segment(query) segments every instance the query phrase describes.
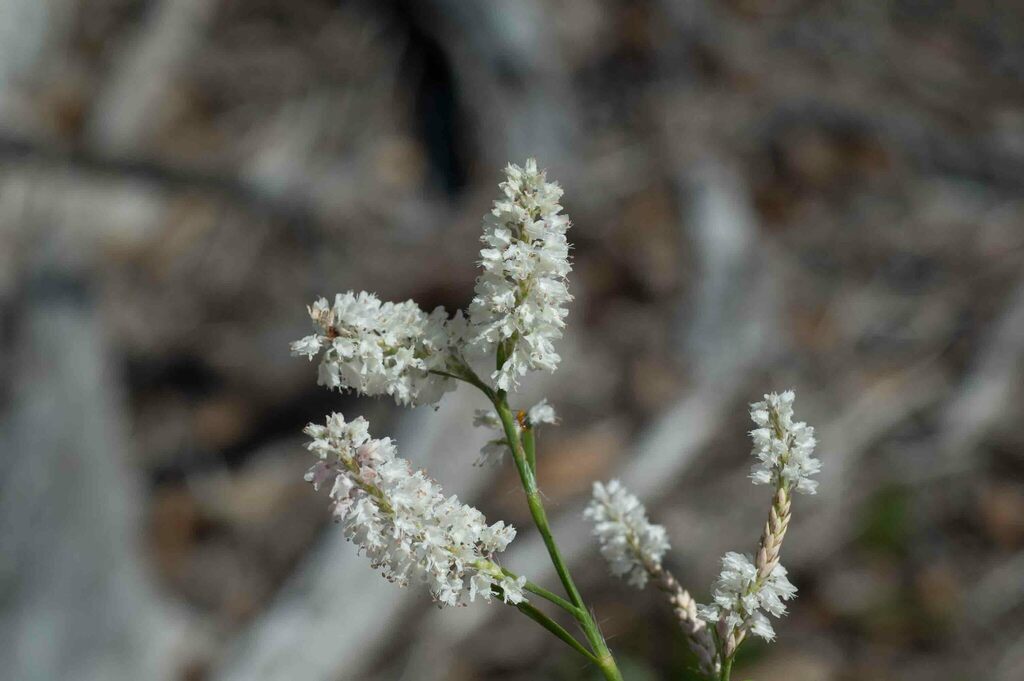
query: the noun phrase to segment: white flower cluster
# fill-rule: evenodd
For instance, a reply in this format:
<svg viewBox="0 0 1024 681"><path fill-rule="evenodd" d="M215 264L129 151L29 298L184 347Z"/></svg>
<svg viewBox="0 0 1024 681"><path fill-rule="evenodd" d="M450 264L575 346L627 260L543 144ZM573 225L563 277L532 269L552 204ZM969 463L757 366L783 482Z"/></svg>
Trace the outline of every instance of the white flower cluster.
<svg viewBox="0 0 1024 681"><path fill-rule="evenodd" d="M507 356L502 366L491 375L497 387L504 390L516 389L520 378L531 370L555 371L560 359L552 343L562 336L568 304L572 298L568 291L566 278L571 269L566 231L570 223L558 202L563 192L557 184L547 182L544 171L538 171L536 161L530 158L523 167L510 164L506 169L506 180L500 185L504 198L495 201L492 211L485 217L481 263L483 271L476 284L476 294L469 308L469 342L478 354L493 356L499 345Z"/></svg>
<svg viewBox="0 0 1024 681"><path fill-rule="evenodd" d="M443 308L438 308L428 315L411 300L402 303L382 302L373 294L348 292L336 296L333 306L323 297L308 308L317 332L291 344L292 354L313 357L323 351L319 367L318 384L334 389L351 389L368 396L391 395L399 405L435 404L447 391L455 389L454 380L430 372L445 369L448 357L449 333L446 327L447 316Z"/></svg>
<svg viewBox="0 0 1024 681"><path fill-rule="evenodd" d="M744 635L748 632L770 641L774 639L775 633L771 623L763 611L778 617L786 613L785 601L794 597L797 590L788 580L785 568L780 564L775 567L767 578L759 582L757 568L750 556L729 551L722 559L723 569L713 589L713 604L698 607L699 616L707 622L716 623L723 621L729 630Z"/></svg>
<svg viewBox="0 0 1024 681"><path fill-rule="evenodd" d="M508 449L508 443L504 436L503 425L497 414L493 410L474 410L473 426L489 428L495 431L496 437L485 443L481 449L477 465L483 466L489 463L500 463ZM557 424L558 420L554 409L545 398L525 412L528 427L534 428L542 423L551 424ZM522 430L517 419L516 428Z"/></svg>
<svg viewBox="0 0 1024 681"><path fill-rule="evenodd" d="M821 462L812 456L816 444L814 429L803 422L793 422L794 391L786 391L781 394L771 393L764 396L764 400L751 405L750 416L758 427L750 432L754 445L752 453L758 460L753 466L751 476L754 484L771 484L808 494L815 494L818 483L810 477L820 472Z"/></svg>
<svg viewBox="0 0 1024 681"><path fill-rule="evenodd" d="M618 480L612 480L606 485L596 481L593 486L592 498L583 515L595 523L593 534L598 539L601 553L610 564L610 571L614 576L627 578L628 583L642 589L648 581L648 566L660 566L663 555L670 547L664 526L649 523L644 507L636 497L625 489Z"/></svg>
<svg viewBox="0 0 1024 681"><path fill-rule="evenodd" d="M525 578L509 578L493 560L493 555L504 550L515 536L515 529L500 521L489 526L480 510L460 503L455 496L445 497L440 487L421 471L413 471L407 461L398 457L391 439L371 439L366 420L360 417L349 423L338 413L329 416L325 425L310 424L304 431L313 439L307 446L319 459L305 477L318 489L330 480L333 516L342 524L346 536L364 550L372 563L389 580L405 585L411 581L425 582L436 601L443 606L462 605L480 598L490 602L493 587L499 587L506 603L523 602Z"/></svg>

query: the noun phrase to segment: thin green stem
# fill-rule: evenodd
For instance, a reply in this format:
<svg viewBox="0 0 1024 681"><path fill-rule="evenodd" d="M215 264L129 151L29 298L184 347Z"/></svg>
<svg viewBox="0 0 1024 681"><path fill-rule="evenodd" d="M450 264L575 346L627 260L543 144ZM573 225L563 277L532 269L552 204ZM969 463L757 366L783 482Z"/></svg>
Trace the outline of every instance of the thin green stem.
<svg viewBox="0 0 1024 681"><path fill-rule="evenodd" d="M728 656L722 663L719 681L730 681L731 670L733 662L733 658Z"/></svg>
<svg viewBox="0 0 1024 681"><path fill-rule="evenodd" d="M455 364L453 371L431 370L429 373L459 380L470 384L482 391L492 403L495 399L495 392L481 380L471 368L458 360L454 360Z"/></svg>
<svg viewBox="0 0 1024 681"><path fill-rule="evenodd" d="M527 580L523 588L527 591L539 596L558 606L574 617L578 616L579 609L571 603L556 594L533 582ZM502 567L503 574L514 579L518 579L517 575Z"/></svg>
<svg viewBox="0 0 1024 681"><path fill-rule="evenodd" d="M541 535L556 571L570 600L577 610L575 616L594 652L595 662L609 681L621 681L621 675L598 627L591 613L587 609L555 542L539 492L534 471L529 465L517 425L504 391L498 391L493 402L500 419L520 477L534 523Z"/></svg>
<svg viewBox="0 0 1024 681"><path fill-rule="evenodd" d="M599 664L599 660L567 631L560 625L535 607L525 601L515 605L519 610L549 631L576 651L595 664Z"/></svg>
<svg viewBox="0 0 1024 681"><path fill-rule="evenodd" d="M536 483L535 468L528 461L518 427L507 400L507 393L503 390L495 391L484 383L466 363L457 361L450 372L440 371L431 372L466 382L480 389L493 404L498 414L526 495L532 518L543 539L553 564L571 603L532 583L526 585L527 590L549 600L571 613L578 623L593 650L585 655L597 666L608 681L622 681L622 677L592 614L586 607L574 583L554 540ZM497 367L501 368L510 350L499 344ZM544 621L536 620L547 628ZM562 638L556 631L548 629Z"/></svg>
<svg viewBox="0 0 1024 681"><path fill-rule="evenodd" d="M535 524L540 532L560 580L574 606L581 609L585 606L554 540L536 482L535 474L528 466L514 416L507 402L507 396L500 390L494 405L499 416L523 486L526 493L528 505Z"/></svg>
<svg viewBox="0 0 1024 681"><path fill-rule="evenodd" d="M522 431L522 440L527 462L535 477L537 472L536 465L536 452L535 431L532 425Z"/></svg>

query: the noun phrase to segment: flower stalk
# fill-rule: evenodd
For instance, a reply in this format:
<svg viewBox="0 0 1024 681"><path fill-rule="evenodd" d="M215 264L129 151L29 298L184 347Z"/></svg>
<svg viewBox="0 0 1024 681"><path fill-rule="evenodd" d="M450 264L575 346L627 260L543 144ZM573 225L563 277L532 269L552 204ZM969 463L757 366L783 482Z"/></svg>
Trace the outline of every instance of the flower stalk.
<svg viewBox="0 0 1024 681"><path fill-rule="evenodd" d="M508 404L506 391L498 391L493 402L501 422L526 496L532 519L542 538L556 572L575 610L573 614L594 652L593 661L599 668L606 679L621 681L622 677L600 630L583 600L554 539L537 485L535 471L529 464L516 420Z"/></svg>

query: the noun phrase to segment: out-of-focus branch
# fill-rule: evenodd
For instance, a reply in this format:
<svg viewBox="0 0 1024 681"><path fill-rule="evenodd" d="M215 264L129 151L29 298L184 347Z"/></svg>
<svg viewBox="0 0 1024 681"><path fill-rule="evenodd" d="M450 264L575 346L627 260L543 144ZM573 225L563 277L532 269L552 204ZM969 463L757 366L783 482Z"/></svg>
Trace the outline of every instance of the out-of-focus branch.
<svg viewBox="0 0 1024 681"><path fill-rule="evenodd" d="M289 224L317 223L317 212L315 207L303 202L300 197L273 195L264 192L255 184L227 175L213 174L171 165L154 160L128 158L85 149L66 149L7 135L0 135L0 158L4 163L6 173L19 172L23 167L26 171L51 170L64 176L75 172L128 182L148 184L162 191L195 191L213 195L252 211L266 213Z"/></svg>
<svg viewBox="0 0 1024 681"><path fill-rule="evenodd" d="M203 39L208 25L220 3L215 0L162 0L151 6L149 15L134 40L116 62L117 67L98 97L87 127L87 135L93 146L115 155L134 154L148 142L152 134L162 122L162 113L167 107L167 100L175 91L174 80Z"/></svg>
<svg viewBox="0 0 1024 681"><path fill-rule="evenodd" d="M125 468L125 409L111 369L102 323L85 295L72 295L79 282L59 281L63 274L51 271L49 283L38 274L23 298L25 306L13 333L15 362L12 390L18 396L0 416L0 450L9 454L0 468L0 553L0 588L6 595L0 610L0 652L6 678L93 681L130 678L170 679L175 671L172 646L180 643L183 623L171 615L152 590L140 558L137 527L138 483Z"/></svg>

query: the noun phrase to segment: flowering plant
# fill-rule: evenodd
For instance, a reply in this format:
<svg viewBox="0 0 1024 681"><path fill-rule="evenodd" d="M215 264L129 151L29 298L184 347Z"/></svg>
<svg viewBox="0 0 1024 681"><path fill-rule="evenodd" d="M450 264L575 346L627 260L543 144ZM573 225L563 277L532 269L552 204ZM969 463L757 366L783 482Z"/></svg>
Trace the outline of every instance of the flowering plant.
<svg viewBox="0 0 1024 681"><path fill-rule="evenodd" d="M509 452L517 470L534 523L542 537L565 596L559 595L502 566L498 557L515 537L515 529L501 521L489 525L480 511L444 494L438 484L399 457L392 440L372 438L366 420L331 414L324 425L310 424L305 431L317 460L305 477L317 489L329 483L332 512L348 539L358 545L384 577L399 584L424 583L439 607L498 600L519 610L595 665L607 680L623 678L592 611L584 602L552 533L537 482L536 430L558 419L546 399L526 410L514 411L508 399L529 371L556 371L560 360L554 344L561 337L571 299L566 282L571 269L566 232L570 224L559 203L562 192L531 159L524 166L508 165L501 195L484 221L481 273L468 312L424 311L413 301L391 304L367 292L338 294L333 303L321 297L308 308L315 332L291 345L293 354L318 359L318 384L370 396L390 395L400 406L434 405L461 381L482 391L492 408L475 413L474 423L498 432L481 450L481 462L502 460ZM767 614L780 616L796 591L779 561L782 540L789 524L792 492L814 493L819 462L813 458L813 429L792 419L793 392L767 395L752 407L754 452L753 483L771 485L776 492L756 556L727 553L709 605L698 605L662 563L670 546L666 529L649 521L643 505L617 481L594 484L592 501L585 511L612 573L641 589L650 581L665 593L698 661L700 672L709 679L728 680L736 651L748 633L770 640L775 635ZM586 643L536 606L534 599L543 600L572 616ZM485 361L494 369L478 372Z"/></svg>

